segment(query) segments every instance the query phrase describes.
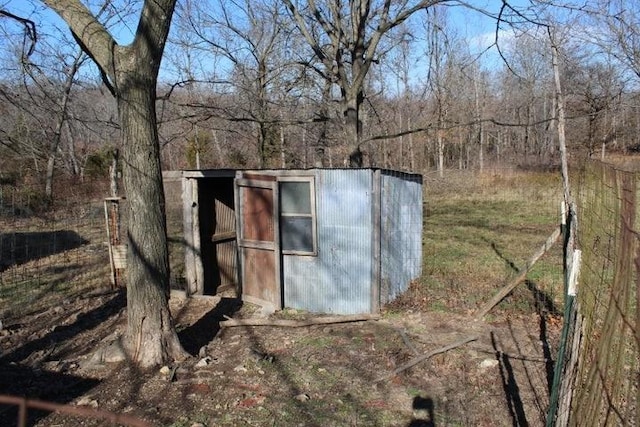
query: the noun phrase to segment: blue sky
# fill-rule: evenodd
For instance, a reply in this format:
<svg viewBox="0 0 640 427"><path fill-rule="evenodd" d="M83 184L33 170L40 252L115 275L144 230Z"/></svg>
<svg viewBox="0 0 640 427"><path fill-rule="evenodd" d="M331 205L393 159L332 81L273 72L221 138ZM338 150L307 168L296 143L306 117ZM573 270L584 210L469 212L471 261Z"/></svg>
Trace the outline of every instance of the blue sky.
<svg viewBox="0 0 640 427"><path fill-rule="evenodd" d="M482 52L494 43L496 27L495 20L485 16L478 12L457 6L446 9L450 20L450 25L460 36L469 41L469 48L471 52L476 53ZM66 32L66 26L56 14L42 5L40 1L28 0L0 0L1 7L14 13L37 21L38 31L42 34L55 32L54 26ZM130 19L128 25L121 26L114 31L114 36L119 43L125 44L131 41L135 25L134 19ZM490 11L492 13L496 14L502 4L502 0L469 0L473 7ZM498 61L498 56L494 48L483 56L483 61L490 64ZM529 3L525 0L515 0L510 3L521 6ZM88 0L94 4L100 4L103 0ZM509 37L503 32L500 37L505 40Z"/></svg>
<svg viewBox="0 0 640 427"><path fill-rule="evenodd" d="M456 6L448 9L453 24L463 35L485 37L494 33L495 29L495 22L489 18L477 12L472 11L464 7ZM60 27L65 26L56 14L46 7L42 6L40 1L28 0L0 0L0 7L18 15L28 18L34 18L33 12L36 11L38 15L38 23L41 29L47 30L46 26L53 25ZM502 0L495 0L473 1L468 2L478 9L484 9L496 14L502 4ZM114 34L119 43L126 44L131 40L132 34L135 29L135 24L122 28ZM521 0L513 0L509 3L520 7L528 2ZM100 1L90 0L90 3L100 4Z"/></svg>

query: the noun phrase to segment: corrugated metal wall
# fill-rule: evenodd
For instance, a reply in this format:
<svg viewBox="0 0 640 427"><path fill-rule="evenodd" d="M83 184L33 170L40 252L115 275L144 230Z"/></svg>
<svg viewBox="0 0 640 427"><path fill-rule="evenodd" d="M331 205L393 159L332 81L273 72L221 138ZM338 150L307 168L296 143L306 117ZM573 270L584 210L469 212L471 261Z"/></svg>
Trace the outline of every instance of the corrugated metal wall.
<svg viewBox="0 0 640 427"><path fill-rule="evenodd" d="M380 296L381 302L385 303L394 299L407 289L411 281L421 276L422 258L422 176L384 170L381 173L381 217L380 221L381 235L380 255L381 263L380 271L381 285Z"/></svg>
<svg viewBox="0 0 640 427"><path fill-rule="evenodd" d="M343 314L368 313L371 309L372 248L373 225L372 216L372 198L373 170L357 170L321 169L315 171L318 252L318 256L283 256L284 300L285 306L316 312Z"/></svg>

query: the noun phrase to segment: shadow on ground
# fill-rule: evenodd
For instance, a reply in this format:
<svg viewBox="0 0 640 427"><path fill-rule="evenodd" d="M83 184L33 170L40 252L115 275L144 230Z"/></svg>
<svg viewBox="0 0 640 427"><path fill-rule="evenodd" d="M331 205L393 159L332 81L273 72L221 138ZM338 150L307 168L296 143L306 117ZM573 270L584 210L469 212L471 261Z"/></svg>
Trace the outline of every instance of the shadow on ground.
<svg viewBox="0 0 640 427"><path fill-rule="evenodd" d="M66 230L57 230L57 231L0 233L0 272L12 266L22 264L37 259L46 257L69 250L77 248L89 242L74 231Z"/></svg>
<svg viewBox="0 0 640 427"><path fill-rule="evenodd" d="M98 380L61 373L31 368L15 364L0 363L0 394L23 397L62 404L67 404L86 393L98 384ZM18 407L13 405L0 404L0 426L18 426ZM33 426L40 420L49 415L49 412L35 409L28 409L26 426Z"/></svg>
<svg viewBox="0 0 640 427"><path fill-rule="evenodd" d="M194 356L198 355L200 348L212 341L218 333L220 329L220 322L224 320L226 315L230 317L242 307L242 301L238 298L223 297L217 305L203 316L196 322L178 333L179 339L185 350Z"/></svg>
<svg viewBox="0 0 640 427"><path fill-rule="evenodd" d="M43 352L52 351L64 342L72 339L77 335L88 330L99 326L109 318L124 309L126 301L126 295L123 291L117 293L103 304L85 313L78 315L75 321L71 324L62 326L52 325L50 332L41 337L27 342L0 356L0 364L18 363L28 358L37 352Z"/></svg>
<svg viewBox="0 0 640 427"><path fill-rule="evenodd" d="M432 398L428 397L425 398L417 395L413 400L412 407L414 414L414 416L407 427L435 427L435 412L434 410L435 406Z"/></svg>

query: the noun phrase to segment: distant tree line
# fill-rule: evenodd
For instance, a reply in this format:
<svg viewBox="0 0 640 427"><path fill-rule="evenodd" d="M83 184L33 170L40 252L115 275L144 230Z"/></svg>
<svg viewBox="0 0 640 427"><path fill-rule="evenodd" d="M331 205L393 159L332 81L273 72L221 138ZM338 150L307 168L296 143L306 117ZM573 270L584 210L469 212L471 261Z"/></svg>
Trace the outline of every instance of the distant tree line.
<svg viewBox="0 0 640 427"><path fill-rule="evenodd" d="M483 169L490 165L555 166L558 161L554 127L555 102L547 34L534 25L515 25L516 18L559 25L553 16L563 15L562 50L562 76L567 106L569 151L597 155L612 151L628 153L639 150L638 80L640 69L631 44L638 36L637 16L626 6L613 18L615 2L601 2L588 13L572 14L571 7L557 8L553 14L532 7L522 11L502 10L495 37L500 54L477 55L477 38L463 36L445 2L414 2L385 11L386 3L371 2L369 11L359 13L353 2L326 0L320 2L188 0L179 2L159 79L157 105L162 164L165 169L232 167L311 167L376 166L421 172L448 168ZM5 50L9 54L0 67L0 173L39 184L48 197L53 197L54 176L78 179L107 175L111 151L120 146L118 111L108 88L96 76L95 67L65 28L35 23L40 32L32 54L27 57L24 34L16 21L1 19ZM134 1L118 9L110 2L103 4L98 18L108 27L128 27L136 9Z"/></svg>

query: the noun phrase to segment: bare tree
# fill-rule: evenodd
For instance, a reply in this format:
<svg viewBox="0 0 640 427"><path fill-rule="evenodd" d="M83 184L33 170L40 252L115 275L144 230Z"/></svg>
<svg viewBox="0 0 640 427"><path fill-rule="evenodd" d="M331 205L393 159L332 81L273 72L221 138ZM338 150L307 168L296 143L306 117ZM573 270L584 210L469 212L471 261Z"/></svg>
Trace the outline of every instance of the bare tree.
<svg viewBox="0 0 640 427"><path fill-rule="evenodd" d="M448 118L450 103L450 93L451 87L450 82L447 81L450 74L451 61L444 61L448 53L449 53L447 35L444 30L445 24L437 8L432 11L434 16L428 23L427 30L429 34L428 38L430 43L429 50L430 64L428 81L433 95L435 106L434 105L436 120L436 137L437 169L441 178L444 172L445 126L445 122Z"/></svg>
<svg viewBox="0 0 640 427"><path fill-rule="evenodd" d="M598 47L599 51L623 64L640 79L640 4L634 1L616 0L600 0L588 5L591 7L579 8L581 12L589 18L588 25L592 25L595 31L589 31L584 41Z"/></svg>
<svg viewBox="0 0 640 427"><path fill-rule="evenodd" d="M169 360L185 358L186 354L179 342L168 307L169 287L169 269L166 226L155 103L158 72L175 5L175 0L148 0L144 2L133 41L128 45L119 45L103 24L99 22L89 9L78 0L42 0L66 22L81 47L95 62L117 102L123 141L123 176L129 209L127 289L128 321L123 346L130 359L144 367L165 363Z"/></svg>
<svg viewBox="0 0 640 427"><path fill-rule="evenodd" d="M353 166L362 166L363 158L361 147L362 130L360 112L365 99L364 87L367 76L371 68L379 59L379 49L382 39L415 13L441 3L457 3L444 0L434 0L406 1L399 3L371 0L283 0L300 31L304 36L314 55L324 66L314 68L322 78L338 86L344 120L345 132L350 152L349 163Z"/></svg>
<svg viewBox="0 0 640 427"><path fill-rule="evenodd" d="M488 84L485 73L475 64L472 65L472 70L474 109L474 117L476 124L475 126L477 134L476 139L478 146L478 169L483 172L484 169L484 159L486 142L485 137L485 131L484 112L488 89Z"/></svg>
<svg viewBox="0 0 640 427"><path fill-rule="evenodd" d="M435 140L436 162L438 172L442 176L445 167L449 164L457 161L458 168L465 168L469 163L469 148L472 135L477 133L479 101L479 94L473 84L473 76L469 76L469 70L473 65L465 47L466 43L451 26L444 8L437 6L429 9L429 19L425 26L429 43L428 48L429 66L427 84L432 103L432 122L435 122Z"/></svg>
<svg viewBox="0 0 640 427"><path fill-rule="evenodd" d="M113 129L118 126L114 118L113 98L99 90L99 83L90 77L95 74L86 55L71 36L66 26L55 20L45 20L39 7L32 5L34 9L21 11L34 20L34 28L38 30L37 44L25 45L25 36L21 25L8 19L0 20L0 31L3 36L2 47L6 54L0 70L4 85L0 97L7 108L0 121L0 134L6 135L6 142L12 146L12 153L5 157L5 171L14 170L22 183L26 180L36 182L41 189L37 195L44 209L46 202L52 203L54 195L54 177L63 179L82 180L85 165L88 160L99 158L104 145L113 144ZM123 13L120 9L116 15L106 0L95 14L108 25L122 19ZM31 153L32 161L29 167L24 167L25 153ZM69 186L59 186L67 195ZM103 106L109 106L107 114L103 114ZM97 178L98 169L93 169L92 175Z"/></svg>
<svg viewBox="0 0 640 427"><path fill-rule="evenodd" d="M407 162L409 169L414 170L415 166L415 161L413 149L413 135L409 135L406 139L404 133L411 126L412 120L411 107L415 98L415 94L411 92L410 73L415 58L411 55L410 43L411 41L407 31L403 29L401 37L396 48L390 52L388 63L386 67L394 80L389 80L389 84L396 86L388 89L383 78L381 82L383 95L382 114L387 120L380 124L385 127L384 132L392 134L401 134L392 140L399 146L394 150L397 155L397 159L389 159L390 163L402 168L406 168L405 162ZM408 140L409 149L405 150L406 140ZM408 151L409 157L405 156L405 151ZM388 120L389 117L393 117L394 121Z"/></svg>
<svg viewBox="0 0 640 427"><path fill-rule="evenodd" d="M607 119L612 113L613 106L617 103L624 89L624 85L618 74L614 65L602 63L589 63L579 58L568 58L569 63L566 71L563 76L565 81L567 95L571 96L571 103L566 107L571 107L572 113L576 116L576 120L583 124L580 128L581 132L577 135L583 141L590 155L593 155L600 145L604 145L615 140L615 133L608 126Z"/></svg>
<svg viewBox="0 0 640 427"><path fill-rule="evenodd" d="M56 156L59 149L64 127L67 121L69 101L72 87L78 70L86 58L85 54L79 49L73 58L73 61L69 67L67 73L62 89L62 93L59 100L59 107L58 116L56 120L54 132L49 147L45 180L45 197L51 201L53 194L53 187L54 169Z"/></svg>
<svg viewBox="0 0 640 427"><path fill-rule="evenodd" d="M205 127L204 121L213 117L226 120L229 130L239 130L244 135L251 135L257 156L258 167L272 166L277 162L275 154L279 151L282 159L284 135L283 126L296 121L290 113L295 111L296 97L289 97L288 93L293 89L300 90L298 83L301 77L301 67L291 60L292 45L291 26L286 18L281 5L277 2L261 1L257 2L245 1L226 2L218 0L206 3L186 1L178 12L178 22L182 31L175 43L197 49L203 63L209 65L183 71L188 81L216 91L216 87L223 88L218 96L222 98L234 97L233 102L207 105L205 99L193 100L190 105L191 109ZM221 64L218 68L213 64Z"/></svg>

